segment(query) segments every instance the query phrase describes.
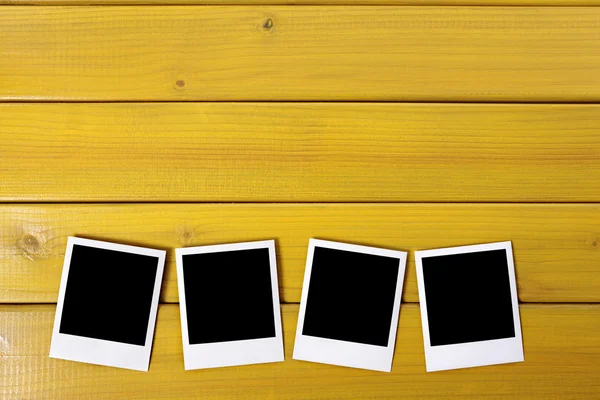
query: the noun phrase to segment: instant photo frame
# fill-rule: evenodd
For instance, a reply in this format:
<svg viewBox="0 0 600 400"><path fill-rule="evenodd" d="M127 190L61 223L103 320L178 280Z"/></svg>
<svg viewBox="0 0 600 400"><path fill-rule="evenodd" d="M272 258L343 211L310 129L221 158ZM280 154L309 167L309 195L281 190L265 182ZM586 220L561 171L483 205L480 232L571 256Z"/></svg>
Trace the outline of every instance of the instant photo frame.
<svg viewBox="0 0 600 400"><path fill-rule="evenodd" d="M415 252L415 256L427 372L524 361L523 348L515 273L511 241L496 243L420 251Z"/></svg>
<svg viewBox="0 0 600 400"><path fill-rule="evenodd" d="M398 251L315 239L311 239L309 243L293 359L387 372L391 372L400 307L407 253ZM334 298L339 293L336 288L342 291L345 298ZM354 304L347 309L341 309L349 303Z"/></svg>
<svg viewBox="0 0 600 400"><path fill-rule="evenodd" d="M142 371L148 371L165 259L165 251L73 237L68 237L49 357Z"/></svg>
<svg viewBox="0 0 600 400"><path fill-rule="evenodd" d="M176 249L176 258L181 314L182 337L184 354L184 368L188 370L284 361L283 341L276 260L275 244L273 240L193 247ZM233 295L241 296L236 290L244 293L239 300L229 304Z"/></svg>

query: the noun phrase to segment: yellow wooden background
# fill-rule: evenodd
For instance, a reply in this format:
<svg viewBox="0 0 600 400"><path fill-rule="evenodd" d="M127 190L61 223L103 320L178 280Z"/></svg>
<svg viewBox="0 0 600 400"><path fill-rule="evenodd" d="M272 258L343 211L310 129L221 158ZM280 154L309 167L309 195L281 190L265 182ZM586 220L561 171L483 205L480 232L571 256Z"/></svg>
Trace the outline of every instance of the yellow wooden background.
<svg viewBox="0 0 600 400"><path fill-rule="evenodd" d="M600 0L0 0L0 399L498 399L600 399ZM307 245L310 236L408 251L507 240L513 241L526 362L426 374L413 259L409 256L393 369L389 374L291 360ZM64 251L68 234L169 250L150 368L148 374L47 358ZM286 357L283 363L184 372L173 251L176 247L276 238Z"/></svg>

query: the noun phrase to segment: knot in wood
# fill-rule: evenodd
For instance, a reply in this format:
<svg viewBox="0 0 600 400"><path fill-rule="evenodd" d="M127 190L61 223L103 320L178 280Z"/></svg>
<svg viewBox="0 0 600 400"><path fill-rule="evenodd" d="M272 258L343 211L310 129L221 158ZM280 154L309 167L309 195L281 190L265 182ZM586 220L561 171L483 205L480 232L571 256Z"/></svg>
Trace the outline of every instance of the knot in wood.
<svg viewBox="0 0 600 400"><path fill-rule="evenodd" d="M264 22L263 27L265 30L269 30L273 28L274 24L272 19L270 18Z"/></svg>
<svg viewBox="0 0 600 400"><path fill-rule="evenodd" d="M39 256L43 255L44 251L43 247L39 239L35 236L31 234L25 234L19 239L18 244L28 258L32 258L34 256Z"/></svg>

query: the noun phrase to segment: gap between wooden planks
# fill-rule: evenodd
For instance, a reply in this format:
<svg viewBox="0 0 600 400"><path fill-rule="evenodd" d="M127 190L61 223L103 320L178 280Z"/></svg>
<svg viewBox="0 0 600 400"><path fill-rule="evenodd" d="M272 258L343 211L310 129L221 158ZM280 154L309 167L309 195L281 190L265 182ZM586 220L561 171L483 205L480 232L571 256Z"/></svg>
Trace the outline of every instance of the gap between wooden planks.
<svg viewBox="0 0 600 400"><path fill-rule="evenodd" d="M333 202L597 202L600 197L600 105L475 105L471 104L313 103L112 103L108 104L0 104L0 201L82 201Z"/></svg>
<svg viewBox="0 0 600 400"><path fill-rule="evenodd" d="M422 332L418 304L402 305L393 368L390 374L291 360L298 311L298 305L282 305L286 361L279 363L190 371L184 371L178 305L163 305L159 308L156 332L149 372L138 372L51 359L48 356L55 306L0 306L0 349L2 356L0 383L0 397L30 399L151 399L243 398L254 399L333 399L346 398L377 399L407 398L436 399L449 397L463 399L508 398L555 400L596 398L600 390L600 338L597 333L600 328L600 305L521 305L520 310L524 338L525 362L495 366L431 373L425 373Z"/></svg>
<svg viewBox="0 0 600 400"><path fill-rule="evenodd" d="M414 250L511 240L514 250L519 299L524 302L600 302L600 204L537 205L533 204L200 204L66 204L12 205L4 204L0 209L0 302L33 303L56 302L67 236L71 235L169 250L162 292L162 302L178 302L178 297L173 249L178 247L270 239L276 239L281 302L299 302L303 278L308 239L312 237L410 251L403 296L404 301L417 302L418 298L413 254Z"/></svg>
<svg viewBox="0 0 600 400"><path fill-rule="evenodd" d="M600 102L600 7L522 7L266 6L231 6L182 6L164 7L142 6L103 7L0 7L0 100L102 101L119 100L283 100L454 101Z"/></svg>

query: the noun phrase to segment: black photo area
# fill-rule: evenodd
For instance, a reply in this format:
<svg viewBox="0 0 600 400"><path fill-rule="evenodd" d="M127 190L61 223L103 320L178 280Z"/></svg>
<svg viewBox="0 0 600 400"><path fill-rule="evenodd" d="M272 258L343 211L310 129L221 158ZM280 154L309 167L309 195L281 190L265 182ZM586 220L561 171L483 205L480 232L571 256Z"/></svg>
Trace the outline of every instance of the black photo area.
<svg viewBox="0 0 600 400"><path fill-rule="evenodd" d="M483 341L515 337L515 331L506 250L496 250L422 258L424 284L431 346L436 346Z"/></svg>
<svg viewBox="0 0 600 400"><path fill-rule="evenodd" d="M387 347L390 332L400 261L396 258L319 247L315 247L303 326L302 335Z"/></svg>
<svg viewBox="0 0 600 400"><path fill-rule="evenodd" d="M155 282L158 266L158 257L142 255L78 245L73 245L59 333L142 346L145 346Z"/></svg>
<svg viewBox="0 0 600 400"><path fill-rule="evenodd" d="M255 249L184 255L182 256L189 344L198 344L235 341L275 337L275 321L269 252L268 248Z"/></svg>

